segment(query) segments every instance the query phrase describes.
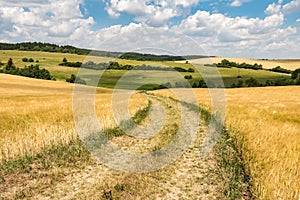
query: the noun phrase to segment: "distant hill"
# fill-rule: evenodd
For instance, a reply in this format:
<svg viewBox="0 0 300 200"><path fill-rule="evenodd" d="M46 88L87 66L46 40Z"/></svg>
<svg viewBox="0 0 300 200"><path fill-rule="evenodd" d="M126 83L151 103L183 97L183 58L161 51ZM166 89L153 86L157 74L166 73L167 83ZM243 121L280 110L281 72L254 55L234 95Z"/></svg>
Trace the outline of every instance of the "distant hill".
<svg viewBox="0 0 300 200"><path fill-rule="evenodd" d="M108 57L125 59L129 60L148 61L183 61L189 59L196 59L205 58L208 56L194 55L178 56L166 55L162 55L146 54L131 52L124 53L120 52L116 52L102 51L88 49L78 48L73 46L67 45L60 45L48 43L38 42L24 42L20 43L15 43L17 44L9 43L0 43L0 50L9 50L32 51L52 52L61 53L69 53L81 55L91 55L95 56Z"/></svg>
<svg viewBox="0 0 300 200"><path fill-rule="evenodd" d="M18 43L14 44L10 43L0 43L0 50L10 50L31 51L35 51L52 52L65 53L69 53L81 55L89 55L87 54L98 56L107 57L111 57L115 58L119 57L122 53L118 52L98 51L96 51L88 49L79 48L72 46L68 45L62 46L54 44L49 43L35 42L21 42L23 43Z"/></svg>
<svg viewBox="0 0 300 200"><path fill-rule="evenodd" d="M126 53L125 53L120 56L121 59L133 60L144 61L183 61L189 59L195 59L206 58L207 56L190 55L186 56L179 56L163 55L145 54L130 52Z"/></svg>

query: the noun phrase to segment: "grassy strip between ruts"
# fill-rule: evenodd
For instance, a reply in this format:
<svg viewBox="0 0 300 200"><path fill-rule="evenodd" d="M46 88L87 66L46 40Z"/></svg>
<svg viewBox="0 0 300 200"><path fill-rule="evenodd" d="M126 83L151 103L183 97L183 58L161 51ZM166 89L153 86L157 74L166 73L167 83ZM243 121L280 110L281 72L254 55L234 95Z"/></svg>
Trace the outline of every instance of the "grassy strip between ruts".
<svg viewBox="0 0 300 200"><path fill-rule="evenodd" d="M255 199L251 191L251 182L250 177L247 173L240 152L235 145L229 133L225 127L222 132L218 139L218 141L213 150L215 154L217 160L218 166L218 175L220 179L224 184L223 189L223 194L226 198L234 200L237 199ZM211 120L217 120L217 117L215 117L207 110L202 108L200 109L201 117L207 126L210 124ZM197 105L177 100L172 97L168 97L171 99L178 102L192 110L199 109Z"/></svg>
<svg viewBox="0 0 300 200"><path fill-rule="evenodd" d="M125 134L124 130L129 130L135 127L137 123L139 125L148 115L152 105L152 101L148 101L148 105L144 108L139 110L130 120L122 121L120 125L119 126L112 129L108 129L104 131L104 133L108 138L117 137L121 136Z"/></svg>

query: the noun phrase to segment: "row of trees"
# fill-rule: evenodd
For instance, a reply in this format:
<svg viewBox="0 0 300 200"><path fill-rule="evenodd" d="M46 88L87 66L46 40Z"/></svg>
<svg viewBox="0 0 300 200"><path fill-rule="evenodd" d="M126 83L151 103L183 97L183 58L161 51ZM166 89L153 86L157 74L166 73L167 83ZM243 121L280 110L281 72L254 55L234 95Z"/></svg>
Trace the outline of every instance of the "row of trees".
<svg viewBox="0 0 300 200"><path fill-rule="evenodd" d="M135 66L126 64L126 65L119 64L118 62L112 62L112 61L108 63L101 63L97 64L91 61L87 61L89 62L83 64L82 62L68 62L67 59L64 59L62 63L58 64L61 66L74 67L79 68L79 67L87 69L98 70L142 70L161 71L175 71L173 70L180 72L189 72L193 73L195 71L192 68L186 69L179 67L172 68L166 67L155 66L147 65L144 64L144 65Z"/></svg>
<svg viewBox="0 0 300 200"><path fill-rule="evenodd" d="M254 65L249 64L245 63L241 63L241 64L234 62L232 62L226 59L224 59L220 62L222 63L218 63L215 65L214 66L222 68L232 68L232 67L248 69L260 70L263 69L262 65L260 64L255 63Z"/></svg>
<svg viewBox="0 0 300 200"><path fill-rule="evenodd" d="M279 66L276 67L269 70L270 71L282 73L291 74L292 72L292 70L285 69Z"/></svg>
<svg viewBox="0 0 300 200"><path fill-rule="evenodd" d="M12 59L10 58L2 71L3 73L22 76L33 78L51 80L55 80L55 79L48 70L44 69L40 69L39 65L34 65L26 66L23 68L19 68L15 66Z"/></svg>
<svg viewBox="0 0 300 200"><path fill-rule="evenodd" d="M145 54L130 52L129 53L125 53L120 56L121 59L133 60L144 61L179 61L184 60L186 59L181 56L179 56L163 55Z"/></svg>
<svg viewBox="0 0 300 200"><path fill-rule="evenodd" d="M237 83L233 83L231 86L232 88L249 87L258 87L275 86L281 86L296 85L300 85L300 79L291 79L283 78L275 80L268 80L264 83L259 83L259 81L253 78L248 78L250 79L245 80L245 82L241 80L240 79Z"/></svg>
<svg viewBox="0 0 300 200"><path fill-rule="evenodd" d="M25 62L35 62L33 58L22 58L22 61ZM39 62L37 59L36 62Z"/></svg>
<svg viewBox="0 0 300 200"><path fill-rule="evenodd" d="M116 52L96 51L92 51L88 49L83 49L68 45L61 46L59 45L49 43L35 42L24 42L22 43L18 43L14 44L10 43L0 43L0 50L12 50L31 51L35 51L52 52L65 53L69 53L81 55L88 55L88 54L96 56L111 57L118 57L123 53Z"/></svg>

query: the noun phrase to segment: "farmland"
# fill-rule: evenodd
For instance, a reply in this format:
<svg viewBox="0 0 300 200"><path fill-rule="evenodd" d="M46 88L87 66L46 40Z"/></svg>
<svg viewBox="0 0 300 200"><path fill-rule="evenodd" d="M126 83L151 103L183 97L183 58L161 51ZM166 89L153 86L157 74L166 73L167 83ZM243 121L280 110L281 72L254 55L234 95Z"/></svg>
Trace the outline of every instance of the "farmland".
<svg viewBox="0 0 300 200"><path fill-rule="evenodd" d="M1 139L0 192L2 198L52 198L56 199L64 197L81 199L94 197L106 199L111 197L116 198L142 198L146 199L161 198L192 198L196 196L203 198L209 198L222 197L223 185L219 184L222 179L217 176L218 166L213 153L203 159L199 157L200 146L207 128L203 125L198 129L196 139L186 153L175 162L167 167L157 171L141 174L134 174L115 170L95 161L86 150L79 140L75 130L72 112L72 91L73 85L67 83L33 79L9 75L0 74L1 112ZM145 107L150 97L153 104L161 103L166 109L168 117L164 128L154 137L147 140L139 139L134 139L125 135L112 136L112 141L122 148L134 150L139 152L152 151L163 146L171 140L179 125L180 114L177 102L170 99L164 100L154 96L147 96L140 94L133 94L130 100L129 110L132 115ZM110 129L116 126L111 113L111 89L98 88L96 96L96 109L99 122L103 124L105 129ZM243 194L243 190L237 192L239 196ZM144 123L148 122L147 117Z"/></svg>
<svg viewBox="0 0 300 200"><path fill-rule="evenodd" d="M156 73L158 72L148 71L146 77L144 73L130 71L130 75L137 78L123 82L121 89L134 89L142 83L153 82L160 84L164 84L169 82L174 86L176 82L182 82L183 76L192 76L192 80L189 80L190 84L197 83L204 75L212 79L217 75L213 73L215 70L202 65L206 63L212 63L214 60L206 59L200 59L202 62L191 62L192 64L188 63L164 61L165 62L143 61L127 60L104 57L88 56L70 54L39 52L15 51L10 50L6 51L2 50L0 53L0 60L3 64L11 57L17 67L23 67L32 63L27 63L22 62L22 58L33 58L35 62L37 59L39 63L34 63L32 64L39 64L41 68L44 68L50 71L53 76L58 80L64 81L65 79L78 72L78 68L58 66L65 57L70 62L83 62L92 61L96 63L106 63L110 61L115 61L123 65L129 65L136 66L147 65L171 68L180 67L185 69L192 68L201 68L201 75L197 71L194 73L184 72L180 72L182 77L178 77L178 73L164 72ZM220 68L219 70L224 82L225 87L231 87L231 85L240 81L244 82L251 77L257 79L259 83L263 84L268 80L274 81L276 80L289 78L290 76L286 74L278 73L262 70L239 69L237 68ZM114 88L120 78L129 71L124 70L107 70L102 74L102 78L99 85L101 87ZM89 85L89 79L93 78L96 72L86 69L81 78L84 78ZM285 61L296 68L299 67L292 61ZM162 77L165 77L163 82Z"/></svg>
<svg viewBox="0 0 300 200"><path fill-rule="evenodd" d="M218 198L237 199L243 198L248 199L255 197L259 199L300 199L299 182L300 176L299 137L300 123L299 119L300 97L300 86L226 89L226 123L218 144L206 158L199 157L202 142L206 135L208 120L204 111L211 111L210 89L193 89L179 88L175 89L189 101L189 92L193 91L197 97L199 107L203 109L199 119L200 123L196 138L186 152L177 160L165 168L153 172L141 174L133 174L112 169L94 159L81 143L76 132L72 107L73 84L64 82L66 78L78 72L78 68L58 66L65 57L71 62L85 62L89 60L96 62L116 61L123 65L149 65L163 67L202 68L202 75L212 79L217 78L213 68L203 65L203 60L193 64L184 62L161 62L128 60L57 53L12 51L0 51L0 59L3 64L11 57L17 67L23 67L26 63L22 62L22 58L33 58L36 64L49 70L58 81L40 80L4 74L0 74L0 147L0 193L3 198L49 198L58 199L64 197L68 199L79 199L97 197L105 199L143 198L148 199L162 198L175 199L181 198L186 199L197 197L204 199ZM180 118L180 102L168 97L173 95L170 90L165 89L145 93L128 91L145 84L154 82L160 84L168 82L174 84L185 75L192 75L195 82L202 78L198 73L140 70L105 70L102 75L100 84L96 91L95 99L97 118L113 142L123 149L137 152L156 151L170 142L181 125ZM145 140L128 136L120 131L112 113L112 91L122 94L132 93L129 104L130 116L145 125L149 123L150 117L146 108L161 104L165 110L167 116L164 127L155 136ZM218 68L226 87L240 80L244 81L252 77L263 83L267 80L289 78L290 75L262 70L231 68ZM261 61L266 69L279 65L288 69L298 68L298 60ZM97 76L99 71L80 68L80 76L90 85ZM232 61L252 63L249 60L236 60ZM117 88L126 90L111 90L119 82Z"/></svg>
<svg viewBox="0 0 300 200"><path fill-rule="evenodd" d="M287 69L294 70L300 67L300 60L296 59L286 60L264 60L240 58L225 58L217 57L213 57L209 59L214 63L219 63L224 59L231 60L229 61L240 63L244 63L255 64L255 63L263 65L265 69L269 69L274 68L278 66L280 66L283 68ZM191 63L198 64L206 64L202 62L206 62L207 59L194 59L196 60L192 60L188 61ZM178 61L179 63L181 62L179 61Z"/></svg>
<svg viewBox="0 0 300 200"><path fill-rule="evenodd" d="M75 133L72 109L72 98L73 86L67 83L50 81L45 81L9 75L0 74L1 78L1 86L0 90L1 98L1 126L0 130L1 138L1 151L0 160L7 160L27 154L33 154L46 147L57 144L67 144L77 138ZM111 90L98 88L96 97L97 101L96 106L98 114L98 118L101 123L105 125L104 128L111 128L115 126L111 110ZM132 114L146 105L147 101L142 97L138 96L131 101Z"/></svg>
<svg viewBox="0 0 300 200"><path fill-rule="evenodd" d="M242 155L246 167L252 179L254 194L260 199L298 199L300 196L299 184L300 174L300 157L299 153L300 145L299 135L300 125L299 119L300 107L300 87L272 87L268 88L253 88L231 89L226 90L227 101L226 124L231 136ZM205 89L195 89L200 106L209 109L211 105L209 91ZM156 92L159 94L167 96L172 95L166 90ZM181 93L187 92L182 88Z"/></svg>

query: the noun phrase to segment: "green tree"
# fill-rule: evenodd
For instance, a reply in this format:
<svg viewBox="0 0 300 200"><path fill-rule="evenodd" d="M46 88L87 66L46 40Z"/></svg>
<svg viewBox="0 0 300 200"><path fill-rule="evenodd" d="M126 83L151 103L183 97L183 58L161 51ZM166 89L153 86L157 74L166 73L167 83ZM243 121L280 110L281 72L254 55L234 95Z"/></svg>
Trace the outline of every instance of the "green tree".
<svg viewBox="0 0 300 200"><path fill-rule="evenodd" d="M207 85L205 81L201 79L199 82L198 87L201 88L207 88Z"/></svg>
<svg viewBox="0 0 300 200"><path fill-rule="evenodd" d="M13 62L12 58L9 58L9 59L5 68L6 71L16 70L16 67Z"/></svg>
<svg viewBox="0 0 300 200"><path fill-rule="evenodd" d="M241 88L239 87L243 87L244 81L241 80L240 79L236 85L236 87Z"/></svg>
<svg viewBox="0 0 300 200"><path fill-rule="evenodd" d="M185 75L184 78L187 79L192 79L193 78L192 75Z"/></svg>
<svg viewBox="0 0 300 200"><path fill-rule="evenodd" d="M300 78L300 68L297 69L293 71L291 76L293 80L294 79Z"/></svg>
<svg viewBox="0 0 300 200"><path fill-rule="evenodd" d="M245 81L246 85L249 87L258 87L259 86L259 82L255 79L251 77Z"/></svg>
<svg viewBox="0 0 300 200"><path fill-rule="evenodd" d="M86 81L80 78L81 77L76 77L76 75L72 74L71 77L66 79L66 82L72 83L76 83L86 85Z"/></svg>
<svg viewBox="0 0 300 200"><path fill-rule="evenodd" d="M63 61L64 63L68 62L67 58L65 57L64 56Z"/></svg>

